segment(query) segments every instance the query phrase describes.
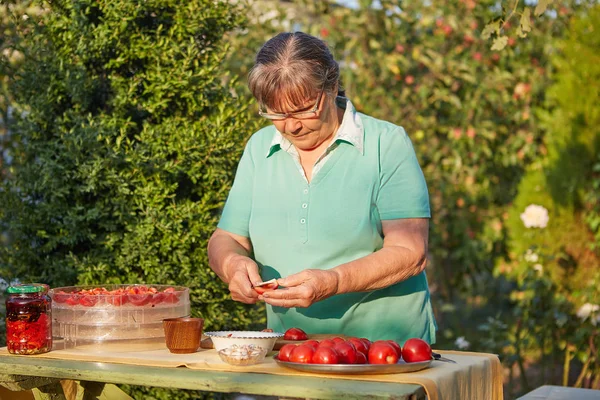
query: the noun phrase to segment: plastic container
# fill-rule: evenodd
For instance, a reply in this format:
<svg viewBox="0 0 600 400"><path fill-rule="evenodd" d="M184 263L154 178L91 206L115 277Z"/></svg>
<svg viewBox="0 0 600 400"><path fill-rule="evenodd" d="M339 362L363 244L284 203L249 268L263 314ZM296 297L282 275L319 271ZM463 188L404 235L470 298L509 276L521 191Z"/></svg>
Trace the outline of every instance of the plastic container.
<svg viewBox="0 0 600 400"><path fill-rule="evenodd" d="M61 287L50 290L50 295L53 300L53 332L55 348L72 349L77 348L92 352L113 351L142 351L166 348L162 320L169 318L186 317L190 315L189 289L181 286L155 285L103 285L101 286L81 286Z"/></svg>
<svg viewBox="0 0 600 400"><path fill-rule="evenodd" d="M231 346L218 351L221 360L231 365L242 366L253 365L262 362L269 351L265 348L252 344L244 344L240 345L234 344Z"/></svg>
<svg viewBox="0 0 600 400"><path fill-rule="evenodd" d="M6 306L6 330L7 348L9 353L27 355L44 353L52 350L52 316L51 299L48 294L48 286L44 284L21 284L9 286L6 291L7 297L5 302Z"/></svg>

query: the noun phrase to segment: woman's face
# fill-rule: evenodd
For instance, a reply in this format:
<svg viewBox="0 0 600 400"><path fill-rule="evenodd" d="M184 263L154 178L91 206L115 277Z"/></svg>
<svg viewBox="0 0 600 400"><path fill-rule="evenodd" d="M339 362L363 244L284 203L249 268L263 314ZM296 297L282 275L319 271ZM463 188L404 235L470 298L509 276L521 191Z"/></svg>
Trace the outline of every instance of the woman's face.
<svg viewBox="0 0 600 400"><path fill-rule="evenodd" d="M281 109L273 110L267 108L266 113L290 114L314 110L315 104L317 109L316 115L309 118L296 118L293 116L278 120L272 120L277 130L293 144L297 148L302 151L310 151L318 148L326 142L330 141L340 124L340 117L335 102L335 96L324 92L321 95L311 99L307 99L303 104L289 104L285 102L281 102Z"/></svg>

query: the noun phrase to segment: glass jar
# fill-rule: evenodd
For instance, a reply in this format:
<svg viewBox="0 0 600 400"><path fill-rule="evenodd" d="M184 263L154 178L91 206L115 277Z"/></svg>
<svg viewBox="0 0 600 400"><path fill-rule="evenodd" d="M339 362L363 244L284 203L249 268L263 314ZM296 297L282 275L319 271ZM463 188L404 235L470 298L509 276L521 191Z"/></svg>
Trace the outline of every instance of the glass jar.
<svg viewBox="0 0 600 400"><path fill-rule="evenodd" d="M52 332L51 299L48 294L49 285L41 284L21 284L9 286L6 291L7 295L6 302L6 324L7 346L9 353L16 354L36 354L48 352L52 347Z"/></svg>

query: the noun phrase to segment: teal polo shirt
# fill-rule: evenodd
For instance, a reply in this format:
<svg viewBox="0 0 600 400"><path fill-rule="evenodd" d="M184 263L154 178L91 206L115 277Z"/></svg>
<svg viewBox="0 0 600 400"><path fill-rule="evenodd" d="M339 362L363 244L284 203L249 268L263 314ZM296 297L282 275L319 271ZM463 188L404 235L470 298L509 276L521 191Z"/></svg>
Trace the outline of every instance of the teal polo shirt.
<svg viewBox="0 0 600 400"><path fill-rule="evenodd" d="M383 247L382 220L405 218L430 218L430 211L427 187L410 140L402 127L357 112L348 100L342 123L329 149L309 184L294 157L294 152L272 125L255 133L247 143L218 226L223 230L249 238L253 244L254 258L260 267L263 280L284 277L308 269L329 269L371 254ZM267 305L268 328L281 332L296 326L310 333L325 333L364 337L371 340L392 339L402 343L411 337L419 337L431 343L435 342L436 325L431 305L427 280L424 272L404 281L380 290L336 295L305 308L284 308Z"/></svg>

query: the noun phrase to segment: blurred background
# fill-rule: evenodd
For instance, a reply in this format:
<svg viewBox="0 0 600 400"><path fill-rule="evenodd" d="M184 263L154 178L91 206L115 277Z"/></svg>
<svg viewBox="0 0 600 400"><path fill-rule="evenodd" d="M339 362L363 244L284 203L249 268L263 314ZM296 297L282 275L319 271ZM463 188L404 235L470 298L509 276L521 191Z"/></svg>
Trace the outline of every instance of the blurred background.
<svg viewBox="0 0 600 400"><path fill-rule="evenodd" d="M437 348L497 353L505 368L505 395L511 399L545 383L600 389L600 130L600 8L595 1L540 2L455 0L449 1L265 1L237 2L149 0L48 2L12 1L0 5L0 274L3 282L40 281L56 286L71 284L135 283L183 284L191 287L194 313L207 319L206 329L263 327L265 310L232 302L225 287L207 267L206 242L215 225L246 139L263 124L244 83L259 46L278 32L301 30L326 40L340 64L345 92L359 111L403 126L411 138L429 186L432 210L428 274L439 330ZM131 387L126 390L151 398L169 398L169 392ZM199 393L180 392L177 398L197 398Z"/></svg>

